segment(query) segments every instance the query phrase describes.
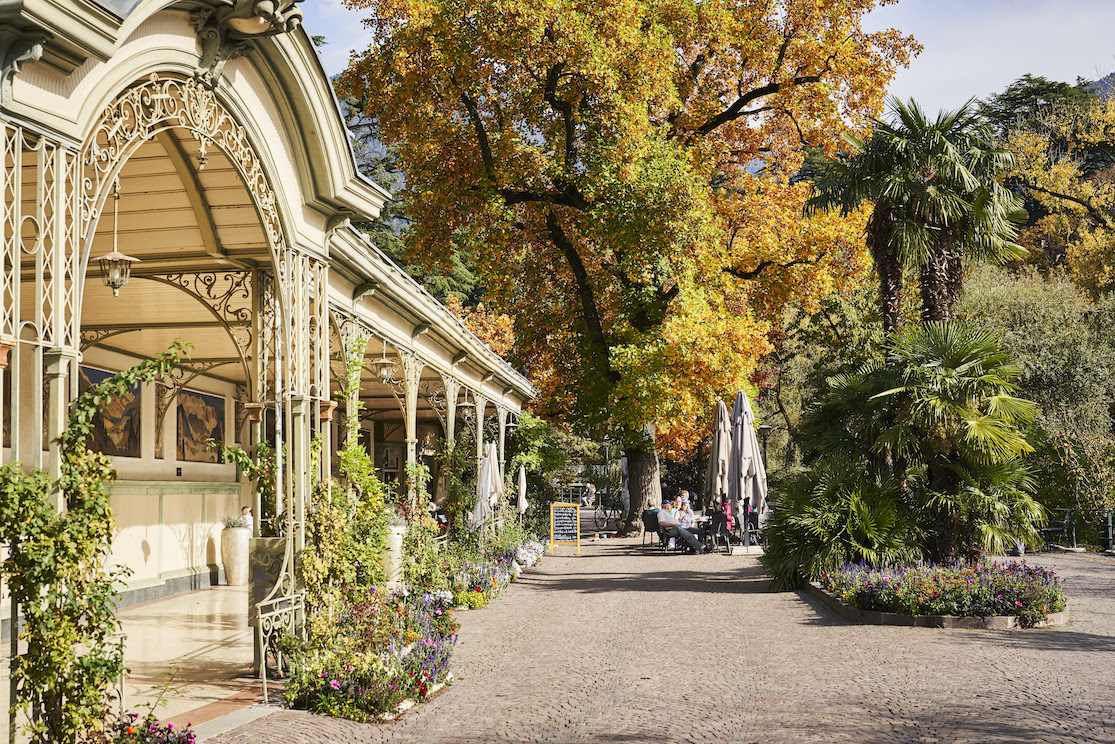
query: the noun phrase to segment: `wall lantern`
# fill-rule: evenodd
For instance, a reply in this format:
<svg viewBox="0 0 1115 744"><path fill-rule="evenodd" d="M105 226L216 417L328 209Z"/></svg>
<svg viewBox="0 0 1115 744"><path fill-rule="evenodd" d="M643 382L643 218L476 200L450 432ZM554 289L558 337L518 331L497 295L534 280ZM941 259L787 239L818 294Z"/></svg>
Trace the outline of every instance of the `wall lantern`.
<svg viewBox="0 0 1115 744"><path fill-rule="evenodd" d="M386 383L393 378L396 369L398 365L395 360L390 360L386 358L386 341L384 338L383 345L383 352L381 360L373 360L370 364L371 369L379 380Z"/></svg>
<svg viewBox="0 0 1115 744"><path fill-rule="evenodd" d="M114 206L112 251L99 259L100 270L103 283L112 289L114 296L118 296L119 290L126 285L130 277L131 265L139 260L118 251L118 203L120 198L119 183L117 180L113 192Z"/></svg>

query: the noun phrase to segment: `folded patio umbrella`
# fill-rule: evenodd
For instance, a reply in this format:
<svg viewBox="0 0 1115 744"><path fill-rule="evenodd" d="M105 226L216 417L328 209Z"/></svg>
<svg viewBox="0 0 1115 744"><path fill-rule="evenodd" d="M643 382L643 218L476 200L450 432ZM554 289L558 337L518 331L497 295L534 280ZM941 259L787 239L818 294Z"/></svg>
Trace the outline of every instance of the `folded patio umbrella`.
<svg viewBox="0 0 1115 744"><path fill-rule="evenodd" d="M754 415L749 401L745 393L741 391L737 394L731 417L732 437L728 473L728 496L736 513L740 514L739 507L744 498L750 498L751 509L761 515L766 512L767 483L764 464L761 455L754 424Z"/></svg>
<svg viewBox="0 0 1115 744"><path fill-rule="evenodd" d="M521 464L518 475L518 493L517 510L520 515L524 513L528 509L528 504L526 496L527 492L527 485L525 467Z"/></svg>
<svg viewBox="0 0 1115 744"><path fill-rule="evenodd" d="M710 457L704 487L705 509L711 508L718 496L724 501L729 500L729 466L732 443L732 430L728 411L724 401L719 401L715 414Z"/></svg>
<svg viewBox="0 0 1115 744"><path fill-rule="evenodd" d="M492 506L502 489L498 475L498 464L494 456L494 446L491 442L484 447L484 454L479 465L476 488L477 500L477 505L470 514L470 523L477 528L485 524L491 517L493 513Z"/></svg>

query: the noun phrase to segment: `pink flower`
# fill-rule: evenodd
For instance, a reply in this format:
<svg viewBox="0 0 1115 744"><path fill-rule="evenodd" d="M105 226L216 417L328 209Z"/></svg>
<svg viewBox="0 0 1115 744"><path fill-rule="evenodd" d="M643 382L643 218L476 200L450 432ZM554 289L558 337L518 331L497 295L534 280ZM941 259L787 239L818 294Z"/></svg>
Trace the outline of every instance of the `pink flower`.
<svg viewBox="0 0 1115 744"><path fill-rule="evenodd" d="M1018 607L1022 607L1023 605L1024 604L1020 601L1016 601L1015 604Z"/></svg>
<svg viewBox="0 0 1115 744"><path fill-rule="evenodd" d="M335 680L330 680L329 684L334 690L339 689L340 685L339 681L334 679Z"/></svg>

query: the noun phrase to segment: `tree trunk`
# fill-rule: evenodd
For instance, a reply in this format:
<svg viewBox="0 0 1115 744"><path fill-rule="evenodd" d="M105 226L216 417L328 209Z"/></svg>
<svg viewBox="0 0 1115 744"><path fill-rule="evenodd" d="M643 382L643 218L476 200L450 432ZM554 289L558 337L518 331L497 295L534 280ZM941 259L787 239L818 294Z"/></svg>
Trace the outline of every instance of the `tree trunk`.
<svg viewBox="0 0 1115 744"><path fill-rule="evenodd" d="M922 307L922 319L925 323L955 319L954 305L958 281L954 281L953 276L957 271L956 262L950 260L950 252L945 245L936 248L930 257L921 267L920 276Z"/></svg>
<svg viewBox="0 0 1115 744"><path fill-rule="evenodd" d="M936 561L954 560L960 556L961 548L961 521L959 515L944 508L938 507L934 515L936 524ZM940 493L956 494L959 487L959 478L949 466L949 458L942 452L929 459L927 470L928 483L931 490Z"/></svg>
<svg viewBox="0 0 1115 744"><path fill-rule="evenodd" d="M662 497L658 459L653 434L648 443L641 445L626 445L625 450L628 461L628 480L630 495L630 509L625 523L618 536L623 537L639 536L642 532L642 514L644 510L661 506Z"/></svg>
<svg viewBox="0 0 1115 744"><path fill-rule="evenodd" d="M888 337L896 331L899 325L903 287L903 267L900 259L890 245L890 238L893 231L893 220L888 209L881 207L876 210L869 221L867 228L868 243L873 255L879 286L879 303L884 333Z"/></svg>

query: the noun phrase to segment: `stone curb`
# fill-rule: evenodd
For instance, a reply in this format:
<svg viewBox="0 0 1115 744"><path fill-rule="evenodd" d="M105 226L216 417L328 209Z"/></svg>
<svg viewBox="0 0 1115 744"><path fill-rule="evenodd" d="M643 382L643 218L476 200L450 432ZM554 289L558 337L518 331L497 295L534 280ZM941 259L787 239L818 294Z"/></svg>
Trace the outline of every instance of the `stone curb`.
<svg viewBox="0 0 1115 744"><path fill-rule="evenodd" d="M997 630L1007 630L1022 629L1016 616L966 617L946 615L907 615L887 612L862 610L849 605L814 582L806 584L806 591L824 603L842 617L854 623L874 625L920 627L953 629L958 628L981 628ZM1063 626L1067 621L1067 611L1051 613L1046 620L1036 625L1036 628Z"/></svg>

